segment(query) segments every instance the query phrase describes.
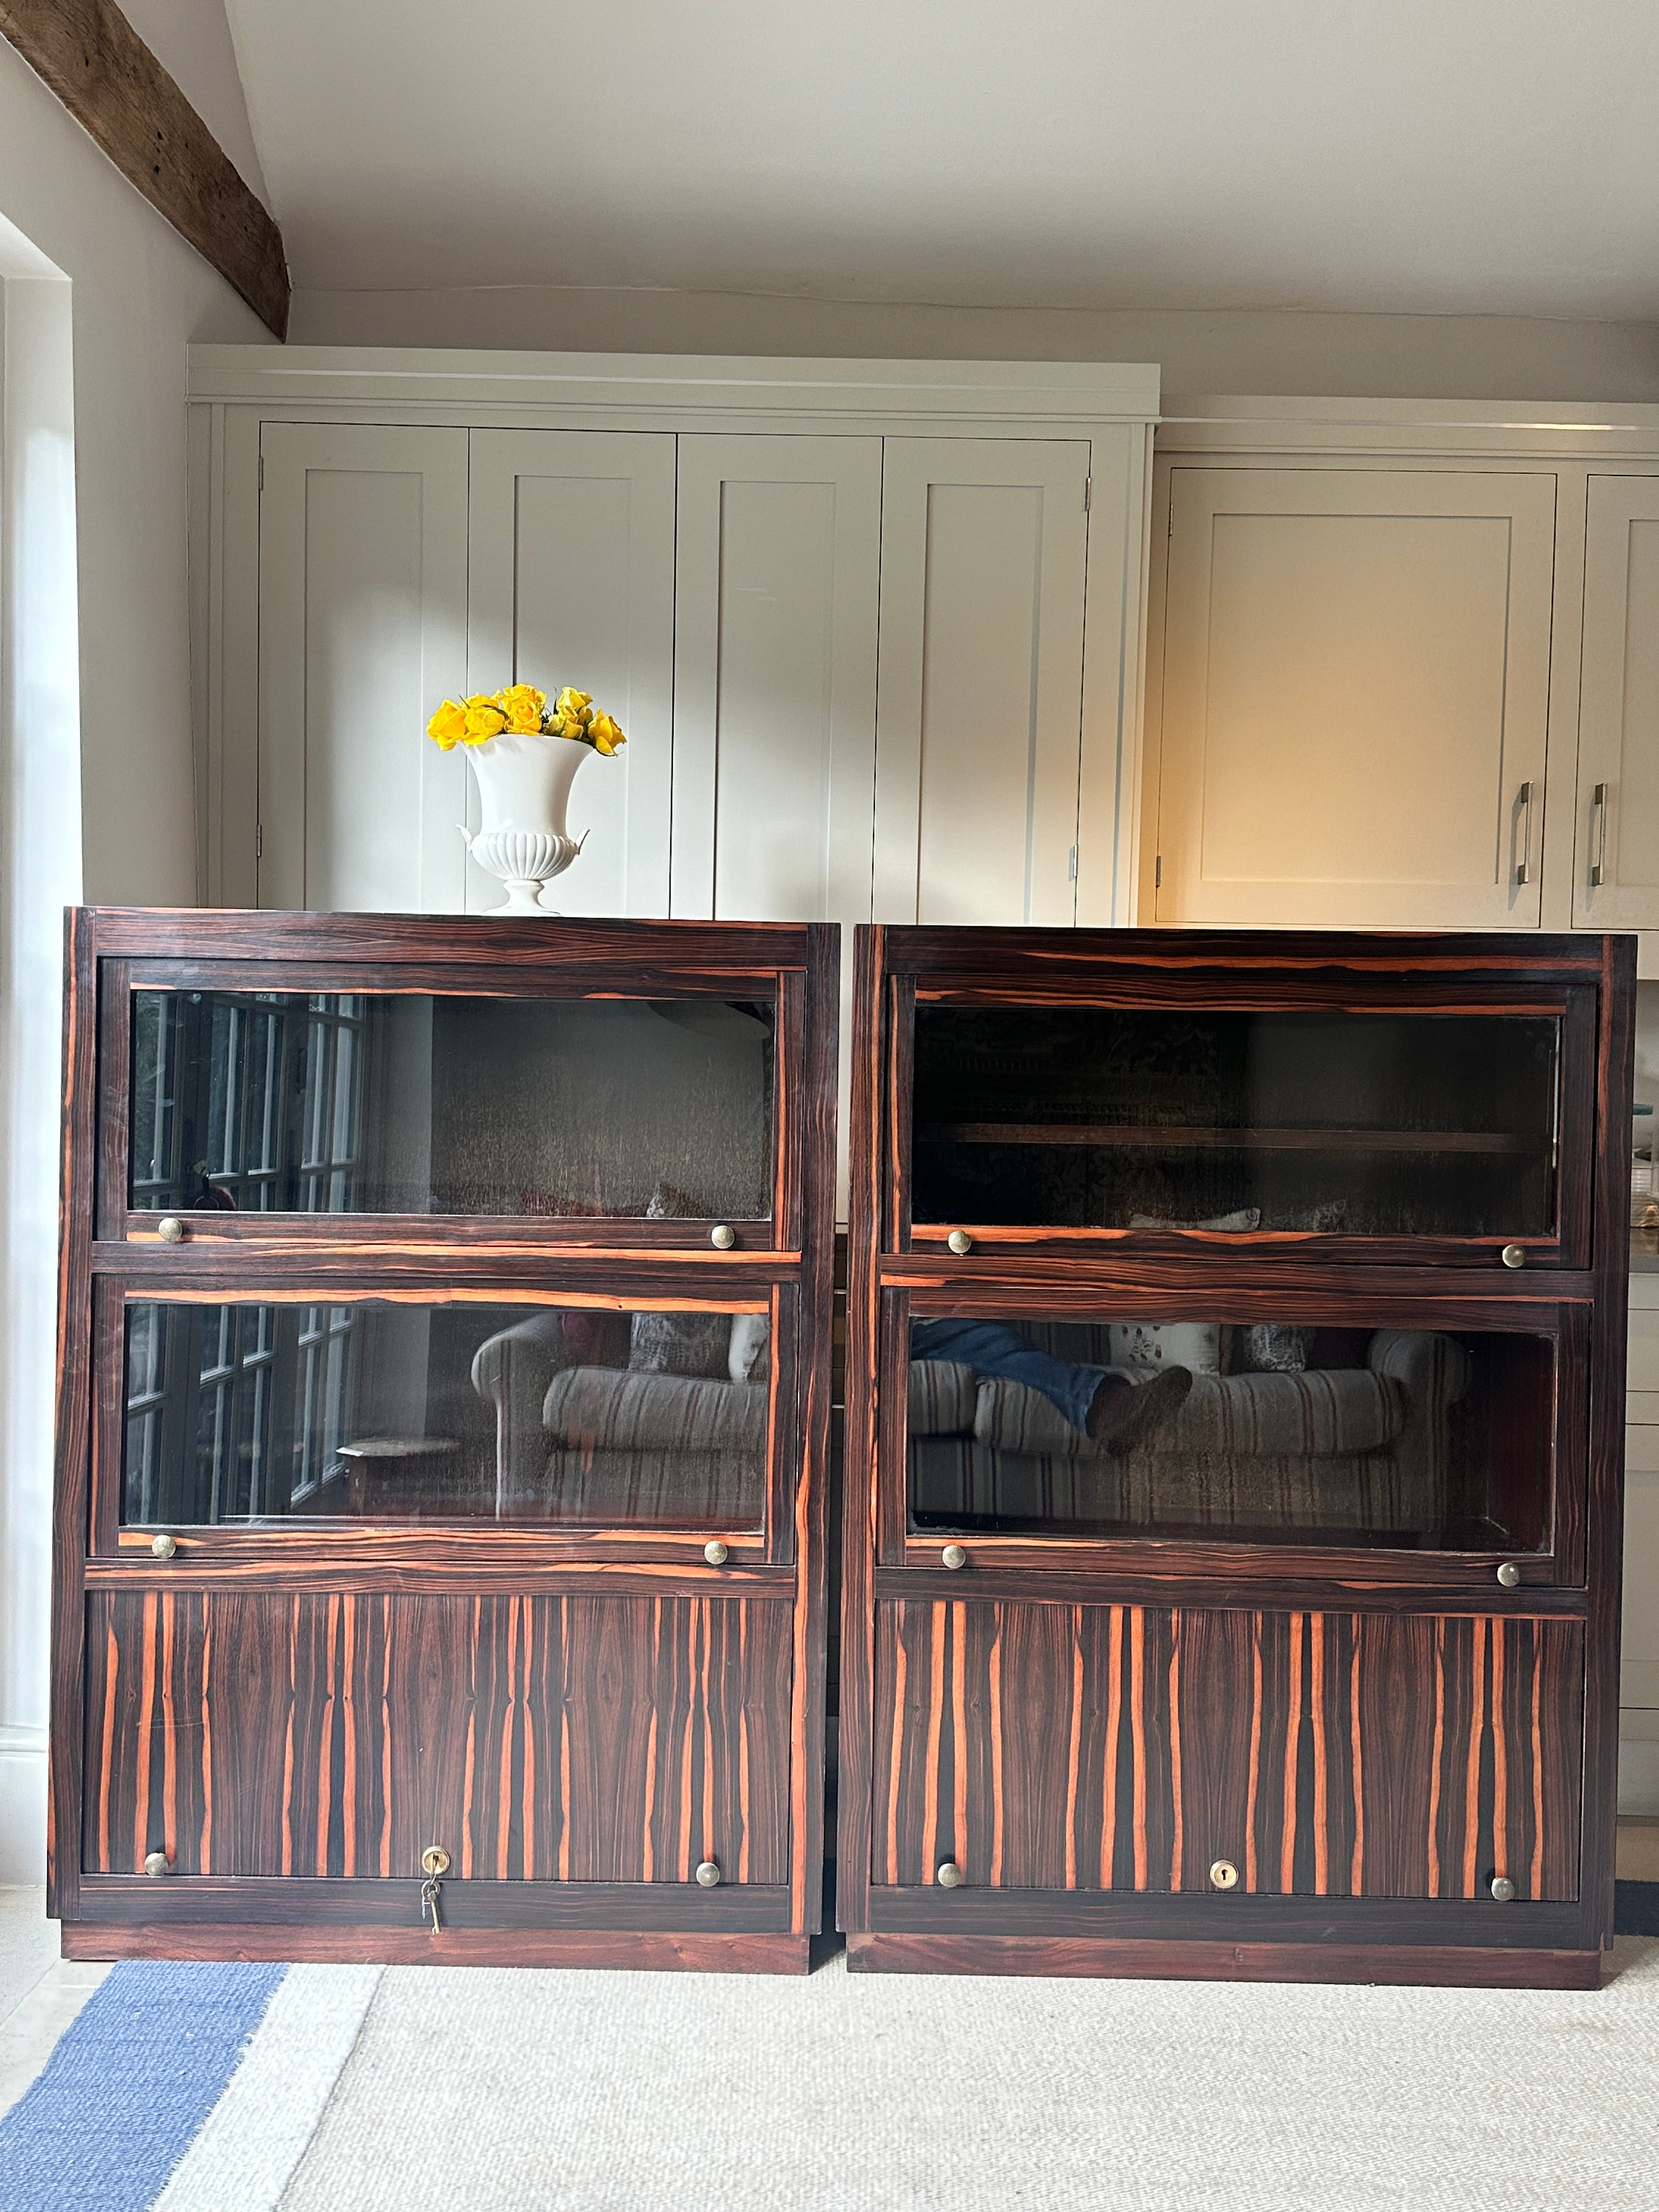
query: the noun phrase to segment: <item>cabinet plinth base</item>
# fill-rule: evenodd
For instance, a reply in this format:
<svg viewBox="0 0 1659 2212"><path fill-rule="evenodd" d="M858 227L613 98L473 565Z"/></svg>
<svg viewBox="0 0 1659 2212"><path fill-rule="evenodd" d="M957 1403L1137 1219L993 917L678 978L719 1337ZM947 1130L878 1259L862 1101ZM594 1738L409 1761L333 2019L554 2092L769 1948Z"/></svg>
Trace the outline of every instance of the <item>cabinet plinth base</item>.
<svg viewBox="0 0 1659 2212"><path fill-rule="evenodd" d="M1514 1950L1455 1946L1446 1948L1091 1939L1060 1937L849 1934L847 1939L849 1971L1063 1977L1305 1982L1548 1989L1594 1989L1600 1986L1602 1954L1598 1951Z"/></svg>
<svg viewBox="0 0 1659 2212"><path fill-rule="evenodd" d="M605 1968L788 1974L807 1973L811 1938L804 1935L738 1934L679 1934L670 1931L463 1928L434 1933L418 1927L208 1924L136 1925L83 1920L63 1924L62 1956L73 1960L144 1959L314 1963Z"/></svg>

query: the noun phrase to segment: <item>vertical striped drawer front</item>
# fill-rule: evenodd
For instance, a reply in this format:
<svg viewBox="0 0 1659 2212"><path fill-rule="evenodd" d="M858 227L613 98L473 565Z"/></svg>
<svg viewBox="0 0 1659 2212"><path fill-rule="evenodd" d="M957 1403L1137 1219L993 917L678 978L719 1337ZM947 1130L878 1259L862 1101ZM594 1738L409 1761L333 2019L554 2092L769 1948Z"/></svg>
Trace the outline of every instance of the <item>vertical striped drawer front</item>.
<svg viewBox="0 0 1659 2212"><path fill-rule="evenodd" d="M1212 1861L1231 1859L1247 1892L1405 1898L1476 1898L1504 1873L1522 1899L1571 1900L1578 1894L1583 1659L1583 1626L1564 1620L898 1601L878 1607L872 1870L878 1885L923 1885L951 1858L974 1886L1072 1890L1203 1891Z"/></svg>
<svg viewBox="0 0 1659 2212"><path fill-rule="evenodd" d="M789 1880L788 1773L792 1613L787 1601L714 1598L296 1595L186 1592L94 1593L88 1598L87 1774L82 1864L92 1874L142 1872L146 1853L164 1849L178 1875L416 1878L422 1847L435 1839L451 1850L453 1880L688 1882L700 1860L714 1858L728 1881L778 1884Z"/></svg>

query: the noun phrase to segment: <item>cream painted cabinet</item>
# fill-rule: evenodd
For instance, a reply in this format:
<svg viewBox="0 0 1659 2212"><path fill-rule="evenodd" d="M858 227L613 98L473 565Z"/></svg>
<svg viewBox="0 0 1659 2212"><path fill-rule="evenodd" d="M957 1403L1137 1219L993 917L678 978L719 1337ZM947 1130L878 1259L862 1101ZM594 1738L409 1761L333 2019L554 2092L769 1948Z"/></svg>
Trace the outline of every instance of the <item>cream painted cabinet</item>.
<svg viewBox="0 0 1659 2212"><path fill-rule="evenodd" d="M1659 475L1591 475L1588 484L1576 840L1572 910L1574 923L1600 931L1659 929Z"/></svg>
<svg viewBox="0 0 1659 2212"><path fill-rule="evenodd" d="M1149 920L1198 924L1516 927L1540 925L1556 487L1553 475L1453 468L1211 467L1174 465L1170 477L1163 630L1161 738Z"/></svg>
<svg viewBox="0 0 1659 2212"><path fill-rule="evenodd" d="M865 921L869 917L879 577L882 555L882 444L878 437L706 434L679 439L671 913L681 918Z"/></svg>
<svg viewBox="0 0 1659 2212"><path fill-rule="evenodd" d="M672 435L542 429L471 433L467 690L477 693L521 680L544 689L568 682L591 692L628 733L622 754L585 763L573 786L568 817L572 835L586 839L580 862L561 878L552 902L568 914L660 916L668 912L671 776L673 754L675 441ZM469 862L465 903L472 912L501 903L501 884ZM477 822L477 788L469 790L470 822Z"/></svg>
<svg viewBox="0 0 1659 2212"><path fill-rule="evenodd" d="M1625 1570L1621 1623L1620 1809L1650 1817L1659 1815L1659 1592L1655 1577L1659 1567L1659 1276L1640 1273L1631 1276L1626 1401Z"/></svg>
<svg viewBox="0 0 1659 2212"><path fill-rule="evenodd" d="M874 912L878 920L927 923L1070 924L1075 918L1090 443L1085 440L888 438L884 453L880 677L877 722Z"/></svg>
<svg viewBox="0 0 1659 2212"><path fill-rule="evenodd" d="M464 429L265 422L261 430L258 589L258 903L267 907L452 911L463 904L467 777L463 757L417 739L434 702L464 685L466 667L468 433Z"/></svg>

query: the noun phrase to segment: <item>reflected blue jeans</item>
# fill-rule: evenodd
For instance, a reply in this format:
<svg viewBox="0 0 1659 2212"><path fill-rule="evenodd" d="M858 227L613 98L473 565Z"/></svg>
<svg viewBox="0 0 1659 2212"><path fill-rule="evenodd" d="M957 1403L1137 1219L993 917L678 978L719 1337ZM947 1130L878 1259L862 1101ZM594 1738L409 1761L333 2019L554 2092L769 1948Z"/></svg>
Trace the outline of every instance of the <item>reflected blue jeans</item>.
<svg viewBox="0 0 1659 2212"><path fill-rule="evenodd" d="M953 1363L970 1366L976 1375L1011 1378L1040 1392L1080 1431L1085 1431L1088 1412L1107 1369L1064 1362L1037 1348L1011 1326L999 1322L962 1319L940 1319L912 1322L911 1358Z"/></svg>

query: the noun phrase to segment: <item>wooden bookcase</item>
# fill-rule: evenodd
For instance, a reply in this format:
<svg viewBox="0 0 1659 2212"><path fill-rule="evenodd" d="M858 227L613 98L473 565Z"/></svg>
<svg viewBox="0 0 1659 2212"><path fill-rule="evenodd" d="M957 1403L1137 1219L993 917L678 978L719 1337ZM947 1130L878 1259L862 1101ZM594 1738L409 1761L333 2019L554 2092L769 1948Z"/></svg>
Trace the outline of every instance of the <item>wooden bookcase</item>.
<svg viewBox="0 0 1659 2212"><path fill-rule="evenodd" d="M830 927L87 909L69 917L50 1890L68 1955L573 1963L803 1971L821 1910L825 1510L833 1256L838 932ZM434 1917L424 1856L442 1854Z"/></svg>
<svg viewBox="0 0 1659 2212"><path fill-rule="evenodd" d="M875 929L859 931L855 967L838 1871L839 1912L855 1968L1594 1985L1612 1929L1633 940L1624 939ZM1080 1370L1145 1375L1158 1359L1194 1373L1188 1399L1116 1451L1091 1439L1061 1403ZM1023 1369L961 1333L969 1322L1016 1333Z"/></svg>

